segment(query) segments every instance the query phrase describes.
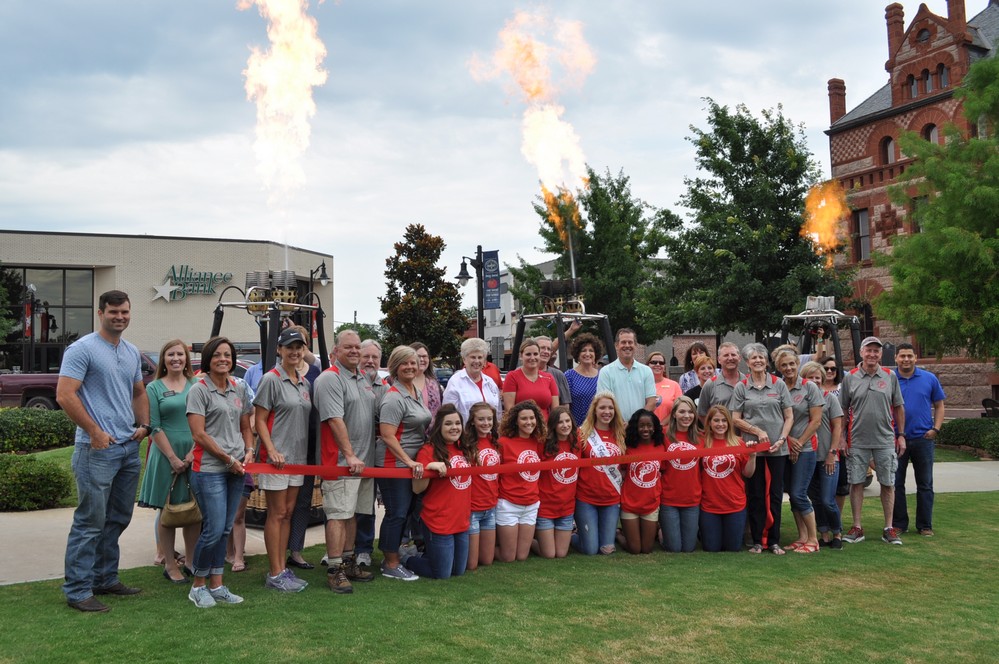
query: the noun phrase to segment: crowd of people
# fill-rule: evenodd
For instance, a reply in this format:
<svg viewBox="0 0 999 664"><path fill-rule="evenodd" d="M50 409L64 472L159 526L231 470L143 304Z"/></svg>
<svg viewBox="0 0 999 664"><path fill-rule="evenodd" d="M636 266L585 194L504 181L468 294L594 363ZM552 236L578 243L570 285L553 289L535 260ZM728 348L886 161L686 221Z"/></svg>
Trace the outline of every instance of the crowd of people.
<svg viewBox="0 0 999 664"><path fill-rule="evenodd" d="M291 570L316 567L301 556L315 477L285 472L285 466L307 463L341 467L344 475L321 481L328 589L339 594L352 594L355 584L373 580L374 504L385 505L378 538L381 577L403 581L449 578L500 561L611 554L620 548L640 556L659 546L671 553L738 551L809 554L865 539L860 517L867 467L875 468L885 517L882 540L895 545L909 525L904 496L904 470L911 460L918 480L916 525L921 535L932 536L932 441L944 420L943 393L934 375L917 368L914 348L901 344L897 372L880 366L882 342L874 336L862 341L861 364L844 376L836 357L801 358L793 346L719 345L717 364L703 345L688 352L680 384L667 378L665 355L654 352L641 364L635 332L621 328L613 341L617 359L599 368L602 342L586 332L576 335L569 350L577 365L563 374L550 366L556 350L550 337L528 338L518 348L520 367L502 378L480 338L461 344L461 367L443 389L436 379L430 350L420 342L394 347L387 360L389 378L380 379L381 346L349 329L338 332L327 371L308 349L306 330L290 325L279 334L277 363L235 379L236 347L222 336L203 344L200 374L194 375L188 346L178 338L163 344L155 380L143 388L135 347L120 338L131 317L127 294L113 290L100 296L100 330L69 346L61 372L58 401L79 427L73 463L81 498L67 546L65 595L70 606L84 612L109 610L96 596L138 594L117 577L117 538L130 519L139 472L138 443L147 435L151 442L138 504L155 509L187 501L189 486L201 511L201 523L183 527L185 556L175 553L176 529L157 524L157 556L167 582L189 585L188 598L199 608L244 601L223 583L226 563L234 573L246 568L235 532L252 482L246 468L273 470L256 474L256 487L266 495L264 587L280 592L301 592L308 584ZM788 493L798 537L786 546L780 542L783 494ZM842 500L850 494L853 526L843 533ZM368 477L371 467L401 469L397 477ZM514 472L488 472L499 464L518 464ZM530 464L556 462L542 470Z"/></svg>

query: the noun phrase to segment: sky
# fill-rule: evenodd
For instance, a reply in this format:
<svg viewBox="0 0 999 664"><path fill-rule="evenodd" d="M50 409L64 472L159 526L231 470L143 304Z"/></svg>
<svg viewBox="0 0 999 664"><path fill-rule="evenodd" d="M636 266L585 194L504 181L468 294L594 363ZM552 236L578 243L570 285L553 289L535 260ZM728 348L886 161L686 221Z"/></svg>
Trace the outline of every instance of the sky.
<svg viewBox="0 0 999 664"><path fill-rule="evenodd" d="M0 229L246 238L286 243L334 255L334 321L381 319L378 297L385 293L384 264L408 224L420 223L447 243L440 265L456 276L462 257L474 255L476 245L499 251L501 262L544 261L533 204L539 193L538 171L521 153L521 118L526 105L507 78L477 82L468 69L473 56L488 60L499 44L497 34L517 10L543 12L553 20L578 21L597 63L581 86L561 86L557 100L577 135L587 163L598 171L625 172L633 194L650 204L682 213L683 179L697 176L689 126L706 128L704 96L731 107L743 103L755 114L781 104L788 119L804 124L809 148L828 177L828 79L844 78L850 110L887 82L886 0L841 0L835 3L788 0L689 2L567 0L550 2L366 0L308 3L326 50L327 82L314 89L310 144L299 160L306 182L277 201L258 173L254 149L256 106L245 94L243 73L252 47L268 48L266 23L254 6L241 12L234 1L6 0L0 4ZM968 18L983 10L988 0L967 0ZM475 306L474 281L461 290L466 305ZM929 10L946 17L946 0L930 0ZM904 2L907 27L919 3Z"/></svg>

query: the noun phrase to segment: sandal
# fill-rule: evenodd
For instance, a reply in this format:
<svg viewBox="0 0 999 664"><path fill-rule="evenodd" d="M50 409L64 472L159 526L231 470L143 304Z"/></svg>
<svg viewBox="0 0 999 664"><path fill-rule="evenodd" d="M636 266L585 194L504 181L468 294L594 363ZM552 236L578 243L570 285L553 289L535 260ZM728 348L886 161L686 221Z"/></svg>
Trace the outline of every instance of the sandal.
<svg viewBox="0 0 999 664"><path fill-rule="evenodd" d="M784 549L787 551L795 551L805 546L807 542L801 541L794 541Z"/></svg>
<svg viewBox="0 0 999 664"><path fill-rule="evenodd" d="M776 543L769 546L769 551L775 555L785 555L786 551L780 547L780 545Z"/></svg>
<svg viewBox="0 0 999 664"><path fill-rule="evenodd" d="M819 552L820 546L806 543L793 550L795 553L802 554L808 554L815 553Z"/></svg>
<svg viewBox="0 0 999 664"><path fill-rule="evenodd" d="M231 568L231 572L236 573L246 571L248 566L245 562L236 562L232 563Z"/></svg>
<svg viewBox="0 0 999 664"><path fill-rule="evenodd" d="M762 552L762 545L760 544L753 544L748 550L749 553L754 554L761 554Z"/></svg>

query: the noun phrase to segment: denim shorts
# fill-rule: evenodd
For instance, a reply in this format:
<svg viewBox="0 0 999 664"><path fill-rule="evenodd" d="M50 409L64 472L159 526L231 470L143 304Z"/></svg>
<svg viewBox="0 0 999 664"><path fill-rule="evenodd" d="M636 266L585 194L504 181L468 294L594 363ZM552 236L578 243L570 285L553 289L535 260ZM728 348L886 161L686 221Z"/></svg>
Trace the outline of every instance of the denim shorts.
<svg viewBox="0 0 999 664"><path fill-rule="evenodd" d="M471 512L470 525L468 532L469 535L475 535L480 533L480 530L486 530L487 531L496 529L496 507L487 510Z"/></svg>
<svg viewBox="0 0 999 664"><path fill-rule="evenodd" d="M541 531L545 530L572 531L574 527L574 515L570 515L553 519L538 516L536 522L536 530Z"/></svg>

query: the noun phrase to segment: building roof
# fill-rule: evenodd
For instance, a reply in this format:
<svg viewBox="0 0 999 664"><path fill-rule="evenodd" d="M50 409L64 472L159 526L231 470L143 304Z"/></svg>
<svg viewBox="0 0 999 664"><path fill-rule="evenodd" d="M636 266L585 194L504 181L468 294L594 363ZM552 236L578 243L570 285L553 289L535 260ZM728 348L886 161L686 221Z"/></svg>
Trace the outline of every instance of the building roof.
<svg viewBox="0 0 999 664"><path fill-rule="evenodd" d="M972 57L972 61L996 55L996 43L999 38L999 4L991 0L985 9L977 15L968 21L968 30L972 37L972 47L981 52L980 56ZM890 81L831 125L831 130L851 125L864 118L888 111L893 107Z"/></svg>

